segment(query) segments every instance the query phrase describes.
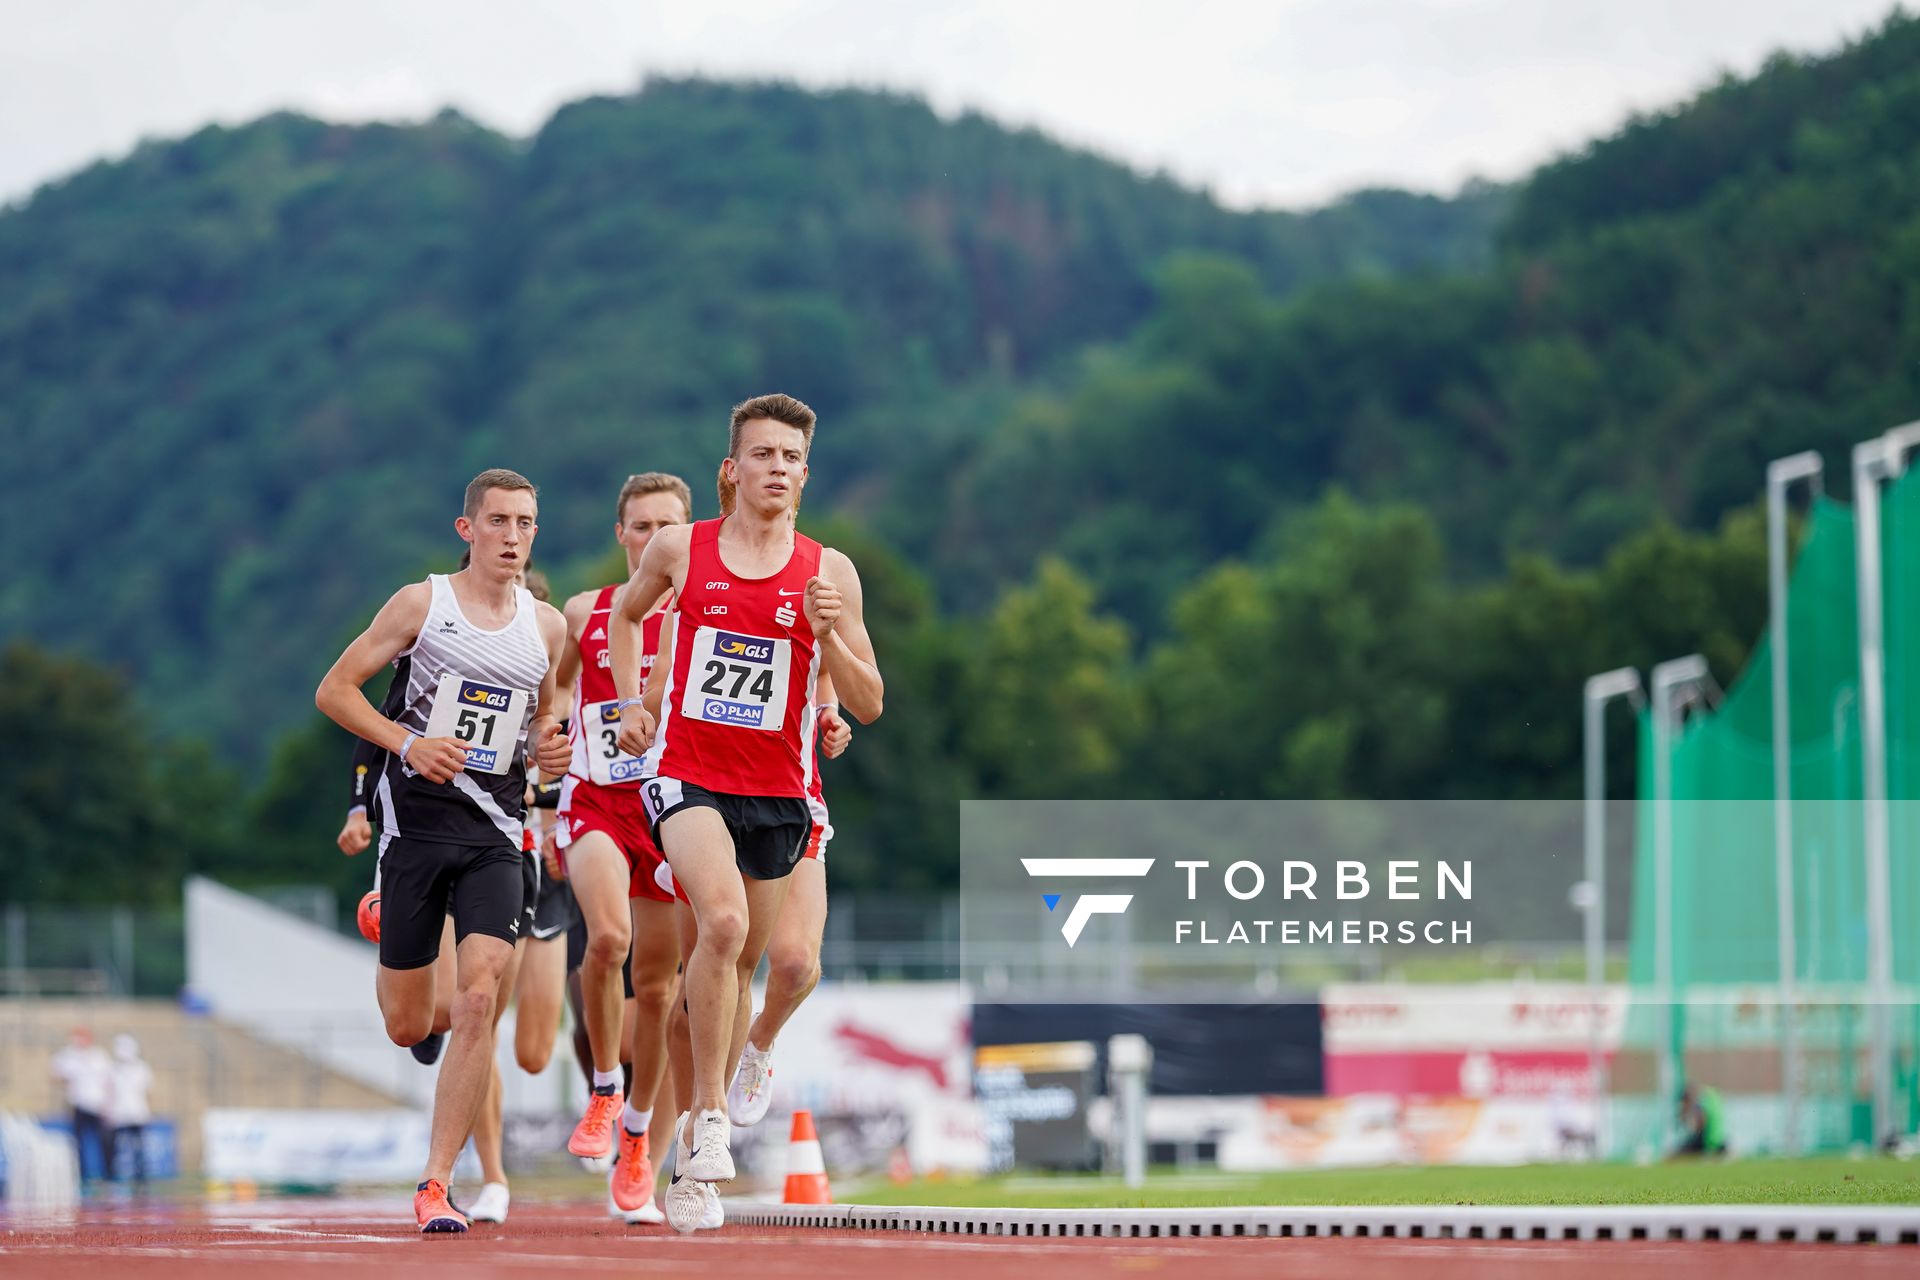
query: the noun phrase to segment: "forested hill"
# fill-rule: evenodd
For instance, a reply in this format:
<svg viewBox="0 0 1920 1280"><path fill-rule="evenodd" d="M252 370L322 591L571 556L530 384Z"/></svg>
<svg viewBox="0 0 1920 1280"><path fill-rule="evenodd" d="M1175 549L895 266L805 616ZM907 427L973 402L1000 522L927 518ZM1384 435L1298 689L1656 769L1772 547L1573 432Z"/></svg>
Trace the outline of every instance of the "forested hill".
<svg viewBox="0 0 1920 1280"><path fill-rule="evenodd" d="M1495 261L1485 270L1328 284L1283 297L1242 262L1194 255L1168 269L1155 310L1131 336L1054 393L1027 398L995 422L988 444L942 463L944 501L896 506L883 527L943 581L981 587L952 601L969 608L1044 549L1067 556L1131 622L1156 628L1168 601L1206 565L1279 547L1281 526L1334 482L1367 501L1414 501L1438 521L1454 571L1483 578L1523 551L1585 566L1657 519L1703 529L1759 495L1768 458L1820 448L1841 488L1850 444L1920 413L1920 21L1897 15L1871 35L1827 57L1776 57L1753 79L1727 81L1548 166L1518 188Z"/></svg>
<svg viewBox="0 0 1920 1280"><path fill-rule="evenodd" d="M0 213L0 421L12 482L5 523L13 565L0 589L0 631L103 657L128 669L173 731L217 735L230 751L258 746L306 705L321 662L388 588L455 554L449 523L463 481L485 464L521 467L544 487L539 557L550 567L602 550L616 481L633 469L681 469L704 498L728 404L775 386L802 394L823 413L813 505L879 513L945 498L899 491L911 467L967 451L1027 389L1071 378L1087 345L1121 340L1153 313L1156 273L1172 253L1196 250L1233 257L1276 298L1325 280L1478 270L1488 261L1504 193L1477 189L1456 200L1370 191L1313 214L1235 213L1175 184L970 116L950 121L895 95L657 80L635 96L567 106L531 141L511 141L450 113L417 127L345 127L287 114L142 147L123 160L95 165Z"/></svg>

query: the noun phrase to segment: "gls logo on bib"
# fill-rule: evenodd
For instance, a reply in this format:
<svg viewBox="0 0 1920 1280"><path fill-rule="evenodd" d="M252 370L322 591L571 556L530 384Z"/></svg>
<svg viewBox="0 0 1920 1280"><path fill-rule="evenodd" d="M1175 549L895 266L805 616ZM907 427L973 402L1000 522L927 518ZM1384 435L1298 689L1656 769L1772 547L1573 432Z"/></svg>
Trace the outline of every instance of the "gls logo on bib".
<svg viewBox="0 0 1920 1280"><path fill-rule="evenodd" d="M758 638L720 631L716 637L715 652L730 658L739 658L747 661L765 664L772 662L773 648L771 642Z"/></svg>
<svg viewBox="0 0 1920 1280"><path fill-rule="evenodd" d="M481 706L494 710L506 710L511 702L511 690L471 681L463 681L458 695L461 702Z"/></svg>

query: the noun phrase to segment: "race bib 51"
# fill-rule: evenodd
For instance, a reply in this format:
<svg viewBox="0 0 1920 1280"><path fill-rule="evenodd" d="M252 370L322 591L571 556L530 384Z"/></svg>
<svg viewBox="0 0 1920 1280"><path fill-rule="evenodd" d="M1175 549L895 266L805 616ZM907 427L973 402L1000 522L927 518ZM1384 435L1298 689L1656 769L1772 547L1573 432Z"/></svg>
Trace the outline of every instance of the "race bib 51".
<svg viewBox="0 0 1920 1280"><path fill-rule="evenodd" d="M465 743L468 749L465 764L466 770L494 774L505 774L512 764L530 700L526 692L472 680L450 672L441 676L425 730L424 737L453 737Z"/></svg>

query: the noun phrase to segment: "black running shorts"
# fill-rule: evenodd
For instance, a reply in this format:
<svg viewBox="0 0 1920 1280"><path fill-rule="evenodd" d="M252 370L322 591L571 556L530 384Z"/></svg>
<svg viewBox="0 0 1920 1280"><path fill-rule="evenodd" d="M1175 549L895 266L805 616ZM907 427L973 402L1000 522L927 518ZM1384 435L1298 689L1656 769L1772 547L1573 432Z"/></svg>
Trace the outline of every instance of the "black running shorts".
<svg viewBox="0 0 1920 1280"><path fill-rule="evenodd" d="M813 823L805 800L798 797L753 797L711 792L698 786L663 776L647 780L640 788L649 815L652 837L661 849L661 826L665 819L687 808L701 807L713 809L721 815L733 839L737 866L743 876L758 880L780 879L790 874L802 854Z"/></svg>
<svg viewBox="0 0 1920 1280"><path fill-rule="evenodd" d="M579 918L579 911L569 883L564 879L548 875L543 865L539 870L539 880L532 919L530 936L535 940L544 941L556 938Z"/></svg>
<svg viewBox="0 0 1920 1280"><path fill-rule="evenodd" d="M444 917L452 913L457 943L475 932L515 944L527 929L535 886L535 872L530 858L520 850L505 844L475 847L398 836L388 842L380 858L381 913L380 963L398 971L428 966L438 957Z"/></svg>

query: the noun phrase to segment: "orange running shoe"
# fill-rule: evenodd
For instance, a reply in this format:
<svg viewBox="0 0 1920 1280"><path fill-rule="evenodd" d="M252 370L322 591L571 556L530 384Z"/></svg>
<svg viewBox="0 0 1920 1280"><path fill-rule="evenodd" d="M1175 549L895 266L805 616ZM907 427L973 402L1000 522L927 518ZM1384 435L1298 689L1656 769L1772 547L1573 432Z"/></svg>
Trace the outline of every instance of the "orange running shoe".
<svg viewBox="0 0 1920 1280"><path fill-rule="evenodd" d="M631 1212L652 1201L655 1187L655 1177L648 1159L648 1135L629 1133L622 1124L619 1131L619 1149L616 1163L610 1175L610 1191L613 1201L621 1210Z"/></svg>
<svg viewBox="0 0 1920 1280"><path fill-rule="evenodd" d="M615 1123L622 1112L624 1103L615 1084L591 1091L585 1113L570 1138L567 1149L572 1155L588 1158L608 1156L613 1150L612 1131Z"/></svg>
<svg viewBox="0 0 1920 1280"><path fill-rule="evenodd" d="M376 889L367 893L360 902L357 913L357 924L362 935L369 941L377 944L380 939L380 891Z"/></svg>
<svg viewBox="0 0 1920 1280"><path fill-rule="evenodd" d="M469 1228L469 1220L450 1205L446 1185L438 1180L429 1179L418 1184L414 1201L419 1230L423 1233L465 1233Z"/></svg>

